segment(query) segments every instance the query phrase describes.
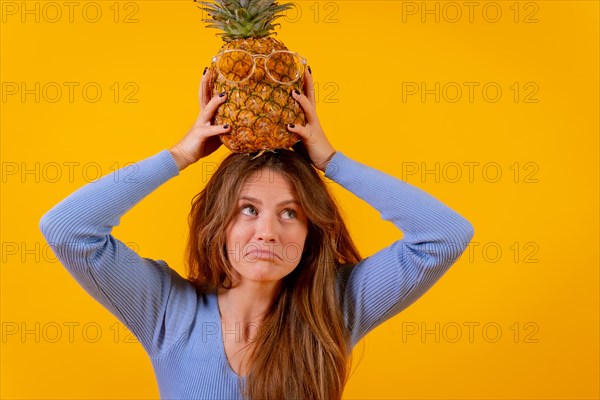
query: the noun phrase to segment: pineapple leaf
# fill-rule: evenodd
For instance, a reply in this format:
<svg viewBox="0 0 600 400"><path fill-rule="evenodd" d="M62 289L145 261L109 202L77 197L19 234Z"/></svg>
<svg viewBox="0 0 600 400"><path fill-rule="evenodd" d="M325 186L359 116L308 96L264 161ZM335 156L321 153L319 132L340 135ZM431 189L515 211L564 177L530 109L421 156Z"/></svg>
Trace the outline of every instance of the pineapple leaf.
<svg viewBox="0 0 600 400"><path fill-rule="evenodd" d="M281 24L272 24L275 20L283 16L283 12L295 6L291 3L278 4L276 0L221 0L203 1L193 0L200 4L197 6L208 13L208 17L202 20L208 23L207 27L219 29L223 31L221 35L225 41L235 38L262 37L272 35L275 28Z"/></svg>

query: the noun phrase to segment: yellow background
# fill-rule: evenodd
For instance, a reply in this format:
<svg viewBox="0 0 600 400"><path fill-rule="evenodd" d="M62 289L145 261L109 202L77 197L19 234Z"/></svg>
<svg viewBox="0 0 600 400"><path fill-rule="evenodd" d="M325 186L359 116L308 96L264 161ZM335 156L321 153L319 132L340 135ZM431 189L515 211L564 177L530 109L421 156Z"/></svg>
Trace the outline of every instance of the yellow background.
<svg viewBox="0 0 600 400"><path fill-rule="evenodd" d="M334 147L351 157L421 187L466 217L475 227L474 245L423 298L366 337L356 348L354 368L344 399L599 399L598 265L598 139L599 9L597 1L479 2L469 22L469 8L461 2L341 1L301 1L282 23L278 38L308 59L319 89L317 112ZM187 132L198 112L197 89L202 71L221 44L214 31L205 29L195 3L187 1L76 2L72 18L60 0L61 16L46 2L1 2L2 160L1 397L19 399L124 399L159 398L152 367L141 346L128 338L123 326L79 287L50 252L38 229L39 218L56 203L92 179L170 147ZM190 200L204 185L206 174L196 165L165 184L125 215L113 235L136 248L142 256L164 260L181 274ZM333 183L363 257L401 238L401 233L368 205ZM440 83L440 102L430 95L407 95L411 82L430 90ZM503 91L495 103L480 91L486 83ZM40 102L32 95L11 94L15 87L34 89L40 82ZM205 161L219 162L228 152L224 147ZM98 102L90 102L95 85L103 90ZM478 83L471 102L465 82ZM419 175L439 163L439 179L433 174ZM423 14L423 9L437 6L441 15ZM463 88L462 97L453 102L456 86ZM463 17L452 23L458 3ZM461 166L462 178L455 179L456 165ZM102 13L98 22L91 22L98 8ZM61 98L53 91L58 84L63 90ZM70 102L67 84L75 88ZM502 13L498 21L492 22L499 7ZM80 89L88 83L87 99ZM470 180L468 165L475 166ZM120 90L115 101L115 81ZM418 174L407 174L416 165Z"/></svg>

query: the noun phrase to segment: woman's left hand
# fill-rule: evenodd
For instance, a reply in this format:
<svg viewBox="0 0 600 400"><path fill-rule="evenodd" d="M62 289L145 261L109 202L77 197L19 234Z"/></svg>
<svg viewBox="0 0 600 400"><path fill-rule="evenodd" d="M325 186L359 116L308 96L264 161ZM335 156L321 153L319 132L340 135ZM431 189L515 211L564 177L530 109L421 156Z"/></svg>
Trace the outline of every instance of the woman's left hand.
<svg viewBox="0 0 600 400"><path fill-rule="evenodd" d="M315 95L313 78L308 65L304 75L304 90L306 96L294 90L291 94L294 99L299 103L303 110L306 117L307 122L305 126L295 125L296 126L288 125L288 130L299 135L314 166L324 172L329 161L336 151L327 139L316 114ZM292 148L296 147L295 144Z"/></svg>

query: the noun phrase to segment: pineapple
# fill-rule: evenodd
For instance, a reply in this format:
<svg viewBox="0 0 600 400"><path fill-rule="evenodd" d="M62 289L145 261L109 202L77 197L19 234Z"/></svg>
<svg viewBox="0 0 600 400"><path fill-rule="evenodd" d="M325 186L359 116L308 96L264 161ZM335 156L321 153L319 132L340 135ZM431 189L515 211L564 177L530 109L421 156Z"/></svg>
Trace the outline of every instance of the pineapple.
<svg viewBox="0 0 600 400"><path fill-rule="evenodd" d="M272 37L275 26L274 21L281 16L281 12L294 6L289 3L279 5L275 0L215 0L211 1L198 1L198 7L207 12L209 17L203 20L209 28L217 28L223 31L220 35L225 42L215 57L210 67L213 78L213 96L223 92L227 93L227 99L218 109L213 120L213 124L230 124L231 130L226 134L220 135L221 141L231 152L248 153L270 151L280 148L289 148L301 139L298 135L287 130L286 124L297 124L304 125L306 121L304 113L299 105L291 96L291 90L302 91L305 62L303 58L295 53L290 52L282 42Z"/></svg>

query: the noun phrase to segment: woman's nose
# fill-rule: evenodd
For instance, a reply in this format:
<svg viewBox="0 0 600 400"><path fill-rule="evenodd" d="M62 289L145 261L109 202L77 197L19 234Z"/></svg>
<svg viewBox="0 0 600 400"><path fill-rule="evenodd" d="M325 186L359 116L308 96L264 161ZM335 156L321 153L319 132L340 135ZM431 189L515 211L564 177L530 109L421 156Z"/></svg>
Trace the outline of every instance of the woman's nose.
<svg viewBox="0 0 600 400"><path fill-rule="evenodd" d="M273 241L277 239L276 222L270 217L264 217L259 219L257 226L257 231L256 233L259 240L269 241Z"/></svg>

